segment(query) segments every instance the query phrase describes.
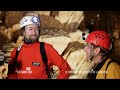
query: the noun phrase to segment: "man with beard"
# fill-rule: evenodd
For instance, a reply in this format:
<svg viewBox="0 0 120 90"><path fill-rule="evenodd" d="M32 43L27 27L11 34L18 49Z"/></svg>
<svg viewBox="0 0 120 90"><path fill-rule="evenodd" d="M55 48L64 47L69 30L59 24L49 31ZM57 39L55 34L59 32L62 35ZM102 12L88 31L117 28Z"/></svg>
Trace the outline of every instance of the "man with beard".
<svg viewBox="0 0 120 90"><path fill-rule="evenodd" d="M41 42L39 42L40 30L40 26L41 24L39 18L36 16L30 15L22 18L20 22L20 27L22 31L22 34L24 38L24 43L20 48L16 47L12 52L11 55L11 59L9 63L8 74L8 79L47 79L49 78L47 70L48 70L49 67L49 71L51 67L51 66L55 65L59 68L60 72L60 73L57 78L58 79L68 79L69 77L69 73L65 73L71 70L71 69L66 60L63 59L53 47L52 45L45 43L44 42L44 47L46 52L46 56L48 60L47 63L48 68L46 66L43 60L40 50L41 48L40 49ZM16 56L16 50L18 49L20 50L17 59Z"/></svg>
<svg viewBox="0 0 120 90"><path fill-rule="evenodd" d="M88 36L86 40L87 44L88 45L84 48L85 50L87 55L86 58L89 61L94 61L94 63L95 63L88 76L89 78L94 79L120 79L120 68L119 64L112 60L109 56L110 52L112 48L112 41L110 37L105 31L101 30L98 30L91 32Z"/></svg>

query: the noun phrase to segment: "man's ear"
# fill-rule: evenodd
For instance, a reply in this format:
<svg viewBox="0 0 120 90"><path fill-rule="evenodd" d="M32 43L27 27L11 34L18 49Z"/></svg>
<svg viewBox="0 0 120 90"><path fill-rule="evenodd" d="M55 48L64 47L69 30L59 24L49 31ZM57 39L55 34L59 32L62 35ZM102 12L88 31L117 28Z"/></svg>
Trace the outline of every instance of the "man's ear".
<svg viewBox="0 0 120 90"><path fill-rule="evenodd" d="M98 55L100 52L100 48L98 47L94 49L94 55Z"/></svg>

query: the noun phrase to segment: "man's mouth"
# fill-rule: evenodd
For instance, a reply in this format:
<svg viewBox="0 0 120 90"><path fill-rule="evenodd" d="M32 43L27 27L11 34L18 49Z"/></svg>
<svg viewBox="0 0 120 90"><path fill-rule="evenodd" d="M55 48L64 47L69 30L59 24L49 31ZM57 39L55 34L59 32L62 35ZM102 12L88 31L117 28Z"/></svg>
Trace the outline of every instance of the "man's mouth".
<svg viewBox="0 0 120 90"><path fill-rule="evenodd" d="M38 37L37 36L37 35L31 35L30 38Z"/></svg>

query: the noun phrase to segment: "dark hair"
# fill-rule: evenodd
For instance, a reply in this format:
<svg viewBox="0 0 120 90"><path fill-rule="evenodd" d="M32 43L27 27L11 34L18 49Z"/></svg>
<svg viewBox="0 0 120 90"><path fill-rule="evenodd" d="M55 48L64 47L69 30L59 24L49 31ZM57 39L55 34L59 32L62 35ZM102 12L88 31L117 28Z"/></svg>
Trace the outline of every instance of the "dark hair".
<svg viewBox="0 0 120 90"><path fill-rule="evenodd" d="M21 28L21 35L23 35L23 31L25 30L25 26Z"/></svg>
<svg viewBox="0 0 120 90"><path fill-rule="evenodd" d="M93 45L93 49L97 48L98 46L100 49L100 53L105 54L110 54L108 52L110 51L106 49L100 46L99 46L92 44Z"/></svg>

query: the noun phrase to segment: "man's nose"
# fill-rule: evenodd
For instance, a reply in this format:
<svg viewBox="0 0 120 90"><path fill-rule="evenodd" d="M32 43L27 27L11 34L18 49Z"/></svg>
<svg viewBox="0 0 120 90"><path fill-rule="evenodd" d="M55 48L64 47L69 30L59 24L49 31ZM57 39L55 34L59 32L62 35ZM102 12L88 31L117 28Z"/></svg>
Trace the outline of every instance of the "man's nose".
<svg viewBox="0 0 120 90"><path fill-rule="evenodd" d="M34 35L36 33L35 29L33 29L32 32Z"/></svg>

